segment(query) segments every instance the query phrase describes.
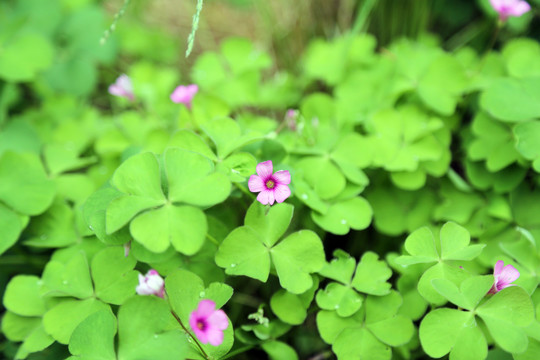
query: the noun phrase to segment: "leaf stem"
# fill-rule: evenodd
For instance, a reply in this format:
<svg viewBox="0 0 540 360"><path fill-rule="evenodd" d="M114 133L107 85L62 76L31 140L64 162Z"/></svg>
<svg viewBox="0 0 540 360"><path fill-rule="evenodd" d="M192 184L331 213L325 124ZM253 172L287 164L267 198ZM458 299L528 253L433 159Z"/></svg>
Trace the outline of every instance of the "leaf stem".
<svg viewBox="0 0 540 360"><path fill-rule="evenodd" d="M171 313L183 329L193 340L196 343L200 350L203 356L208 360L210 360L209 356L207 355L202 346L196 338L184 325L179 317L174 311L171 306Z"/></svg>
<svg viewBox="0 0 540 360"><path fill-rule="evenodd" d="M208 233L207 232L206 236L209 240L217 246L221 245L220 244L218 240L213 237L213 236Z"/></svg>

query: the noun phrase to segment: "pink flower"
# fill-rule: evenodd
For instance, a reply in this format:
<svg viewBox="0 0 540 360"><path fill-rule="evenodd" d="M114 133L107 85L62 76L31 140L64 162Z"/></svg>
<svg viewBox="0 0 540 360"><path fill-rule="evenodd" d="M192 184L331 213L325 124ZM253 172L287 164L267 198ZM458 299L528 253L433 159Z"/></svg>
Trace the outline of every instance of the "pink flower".
<svg viewBox="0 0 540 360"><path fill-rule="evenodd" d="M127 75L123 74L116 79L115 83L111 84L108 89L108 92L112 95L126 98L131 101L135 100L134 99L133 87L130 79Z"/></svg>
<svg viewBox="0 0 540 360"><path fill-rule="evenodd" d="M275 200L279 203L281 203L289 197L291 193L289 187L287 186L291 181L291 176L288 170L280 170L273 174L273 165L271 160L260 163L256 167L256 171L258 175L251 175L248 184L249 190L252 192L260 192L256 199L264 205L268 204L273 205Z"/></svg>
<svg viewBox="0 0 540 360"><path fill-rule="evenodd" d="M500 260L495 264L494 271L494 276L495 280L493 286L487 293L494 294L509 286L516 286L511 283L519 278L520 274L518 270L511 265L504 266L504 261Z"/></svg>
<svg viewBox="0 0 540 360"><path fill-rule="evenodd" d="M229 325L227 316L223 310L215 310L215 303L210 300L201 300L198 305L198 308L191 313L189 319L189 323L198 340L204 344L209 343L214 346L220 345L223 341L224 336L223 332Z"/></svg>
<svg viewBox="0 0 540 360"><path fill-rule="evenodd" d="M492 6L499 15L500 21L506 21L508 17L513 16L518 17L531 10L531 6L525 1L521 0L489 0Z"/></svg>
<svg viewBox="0 0 540 360"><path fill-rule="evenodd" d="M181 103L185 105L189 109L191 109L191 103L193 98L198 91L198 86L195 84L185 86L181 85L176 88L170 96L171 100L176 103Z"/></svg>
<svg viewBox="0 0 540 360"><path fill-rule="evenodd" d="M139 283L136 288L137 294L142 295L154 295L158 296L162 298L164 297L164 280L155 269L150 269L145 276L139 275Z"/></svg>

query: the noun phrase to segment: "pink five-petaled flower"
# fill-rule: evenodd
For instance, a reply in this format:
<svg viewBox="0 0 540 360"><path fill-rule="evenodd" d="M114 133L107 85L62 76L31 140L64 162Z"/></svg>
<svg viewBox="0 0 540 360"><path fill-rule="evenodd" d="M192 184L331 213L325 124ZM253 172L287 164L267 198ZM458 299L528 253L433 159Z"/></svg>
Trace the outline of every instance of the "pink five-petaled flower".
<svg viewBox="0 0 540 360"><path fill-rule="evenodd" d="M504 266L504 261L500 260L495 264L494 271L494 276L495 280L493 286L487 293L494 294L509 286L515 286L512 282L518 279L520 275L519 271L509 264L509 265Z"/></svg>
<svg viewBox="0 0 540 360"><path fill-rule="evenodd" d="M123 74L117 78L115 82L109 86L108 91L111 95L127 98L128 100L133 101L134 99L133 87L130 79L127 75Z"/></svg>
<svg viewBox="0 0 540 360"><path fill-rule="evenodd" d="M139 274L139 283L136 288L136 292L140 295L154 295L158 296L162 298L164 297L164 280L155 269L150 269L145 276Z"/></svg>
<svg viewBox="0 0 540 360"><path fill-rule="evenodd" d="M204 344L209 343L214 346L220 345L223 341L223 332L229 325L227 316L223 310L215 310L216 304L211 300L203 300L199 301L198 308L191 313L189 319L189 323L198 340Z"/></svg>
<svg viewBox="0 0 540 360"><path fill-rule="evenodd" d="M509 16L518 17L531 10L531 6L525 1L521 0L489 0L492 6L499 15L499 19L504 22Z"/></svg>
<svg viewBox="0 0 540 360"><path fill-rule="evenodd" d="M269 204L273 205L275 200L279 203L283 202L289 197L291 193L288 185L291 181L291 176L289 172L290 171L282 170L273 173L273 165L271 160L259 163L256 167L256 171L258 175L251 175L248 184L249 190L252 192L260 192L256 199L263 205Z"/></svg>
<svg viewBox="0 0 540 360"><path fill-rule="evenodd" d="M185 86L181 85L175 88L174 92L170 96L171 100L176 103L181 103L185 105L189 109L191 109L191 103L193 98L198 91L198 86L195 84Z"/></svg>

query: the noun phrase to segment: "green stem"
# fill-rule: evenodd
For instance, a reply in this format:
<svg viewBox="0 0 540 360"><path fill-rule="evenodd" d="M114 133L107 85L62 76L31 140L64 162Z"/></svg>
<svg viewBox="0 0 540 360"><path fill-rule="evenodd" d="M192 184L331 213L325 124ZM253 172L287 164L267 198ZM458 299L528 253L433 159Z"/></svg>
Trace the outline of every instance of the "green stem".
<svg viewBox="0 0 540 360"><path fill-rule="evenodd" d="M209 240L217 246L221 245L220 244L218 240L213 237L213 236L208 233L207 232L206 236Z"/></svg>
<svg viewBox="0 0 540 360"><path fill-rule="evenodd" d="M504 23L499 20L498 20L496 28L493 34L490 42L484 54L479 67L478 72L481 72L486 61L487 57L493 48L495 44L500 30L504 24Z"/></svg>
<svg viewBox="0 0 540 360"><path fill-rule="evenodd" d="M117 23L124 14L131 0L124 0L124 3L122 7L115 15L112 23L108 29L106 30L104 34L100 40L100 45L105 45L105 44L112 33L116 28Z"/></svg>
<svg viewBox="0 0 540 360"><path fill-rule="evenodd" d="M189 330L185 327L181 320L171 307L171 313L183 329L193 340L196 343L200 350L203 356L208 360L210 360L209 356L206 353L202 347L202 346L198 341L195 336L193 336Z"/></svg>
<svg viewBox="0 0 540 360"><path fill-rule="evenodd" d="M365 25L370 14L378 0L367 0L360 9L357 14L351 33L353 34L357 34L365 30Z"/></svg>
<svg viewBox="0 0 540 360"><path fill-rule="evenodd" d="M242 353L251 349L255 346L253 345L248 345L243 347L229 353L225 356L220 359L227 359Z"/></svg>
<svg viewBox="0 0 540 360"><path fill-rule="evenodd" d="M198 28L200 15L202 10L203 4L203 0L197 0L197 3L196 12L193 17L192 25L192 29L188 37L188 43L185 57L187 58L190 54L192 50L195 38L195 34Z"/></svg>
<svg viewBox="0 0 540 360"><path fill-rule="evenodd" d="M485 57L491 51L494 46L499 33L504 23L499 20L498 22L497 20L497 25L489 44L489 45L485 52Z"/></svg>

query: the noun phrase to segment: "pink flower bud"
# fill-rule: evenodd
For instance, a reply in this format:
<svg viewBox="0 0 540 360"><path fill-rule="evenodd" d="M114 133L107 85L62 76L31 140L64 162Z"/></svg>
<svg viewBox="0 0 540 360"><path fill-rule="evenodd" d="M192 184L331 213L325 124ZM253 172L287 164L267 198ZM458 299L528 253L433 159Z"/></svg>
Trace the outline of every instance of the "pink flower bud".
<svg viewBox="0 0 540 360"><path fill-rule="evenodd" d="M139 274L139 283L136 288L136 292L140 295L154 295L158 296L162 298L164 297L164 280L155 269L150 269L145 276Z"/></svg>
<svg viewBox="0 0 540 360"><path fill-rule="evenodd" d="M112 95L116 96L123 97L133 102L134 98L133 87L130 79L127 75L123 74L116 79L115 83L111 84L108 89L108 92Z"/></svg>

